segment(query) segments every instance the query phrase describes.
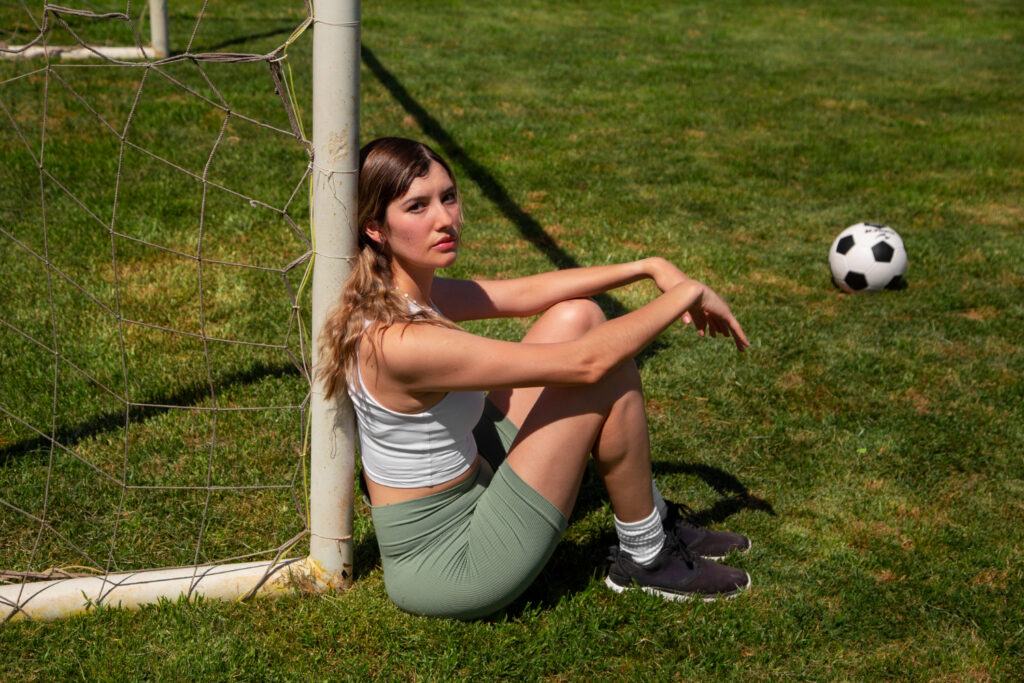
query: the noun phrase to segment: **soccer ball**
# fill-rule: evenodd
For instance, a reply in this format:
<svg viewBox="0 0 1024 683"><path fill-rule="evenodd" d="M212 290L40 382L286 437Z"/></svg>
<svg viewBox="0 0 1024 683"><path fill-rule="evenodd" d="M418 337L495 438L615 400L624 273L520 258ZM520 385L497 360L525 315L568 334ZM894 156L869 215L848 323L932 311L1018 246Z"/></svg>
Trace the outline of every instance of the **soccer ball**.
<svg viewBox="0 0 1024 683"><path fill-rule="evenodd" d="M853 293L886 289L904 289L906 285L903 278L907 267L907 254L900 236L891 228L880 224L863 222L852 225L841 232L832 244L829 253L829 263L834 284L847 293Z"/></svg>

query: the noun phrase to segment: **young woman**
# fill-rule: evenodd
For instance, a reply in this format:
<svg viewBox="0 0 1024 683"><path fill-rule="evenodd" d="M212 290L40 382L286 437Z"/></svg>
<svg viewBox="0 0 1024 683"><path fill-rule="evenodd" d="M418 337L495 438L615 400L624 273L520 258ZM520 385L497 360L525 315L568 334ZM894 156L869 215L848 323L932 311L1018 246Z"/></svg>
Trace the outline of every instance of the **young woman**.
<svg viewBox="0 0 1024 683"><path fill-rule="evenodd" d="M460 196L450 166L424 144L400 138L381 138L361 149L358 197L359 255L342 297L323 334L320 374L331 397L347 388L356 410L362 463L389 597L402 609L421 614L473 619L496 611L521 594L543 568L567 526L590 455L608 492L619 540L605 584L617 592L637 587L672 599L732 597L749 586L747 573L710 560L751 547L748 539L737 534L707 530L692 523L688 507L663 501L652 481L648 434L641 384L633 357L677 319L694 325L700 335L731 337L740 351L749 343L726 303L708 287L689 278L664 259L564 270L502 281L446 280L435 273L456 261L462 228ZM588 297L644 278L652 278L663 294L640 309L609 321ZM521 343L481 338L454 325L472 319L539 315Z"/></svg>

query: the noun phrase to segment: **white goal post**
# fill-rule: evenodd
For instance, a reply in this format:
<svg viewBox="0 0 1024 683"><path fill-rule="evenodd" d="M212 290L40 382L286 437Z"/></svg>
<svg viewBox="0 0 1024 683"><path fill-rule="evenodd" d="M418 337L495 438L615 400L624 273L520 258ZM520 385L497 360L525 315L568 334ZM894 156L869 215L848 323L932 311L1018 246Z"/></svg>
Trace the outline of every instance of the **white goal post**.
<svg viewBox="0 0 1024 683"><path fill-rule="evenodd" d="M337 302L356 248L356 216L359 139L360 0L315 0L314 7L313 70L313 190L311 203L315 249L312 313L313 364L316 368L319 335L330 308ZM352 529L354 478L354 415L347 397L341 401L326 401L321 383L314 377L311 398L310 566L319 582L341 587L350 583L352 571Z"/></svg>
<svg viewBox="0 0 1024 683"><path fill-rule="evenodd" d="M305 590L340 591L351 585L353 565L354 419L348 399L325 401L319 380L313 379L310 391L309 552L308 557L283 559L286 546L272 560L188 566L60 579L0 584L0 623L22 619L54 619L88 611L99 606L132 608L159 601L198 598L232 600L278 593L296 586ZM318 336L326 314L336 300L350 269L355 246L356 195L359 143L360 0L312 0L311 19L313 32L312 91L312 152L310 218L313 232L312 313L312 363L316 367ZM167 52L165 0L151 0L153 31L162 30L162 46L154 36L154 48Z"/></svg>

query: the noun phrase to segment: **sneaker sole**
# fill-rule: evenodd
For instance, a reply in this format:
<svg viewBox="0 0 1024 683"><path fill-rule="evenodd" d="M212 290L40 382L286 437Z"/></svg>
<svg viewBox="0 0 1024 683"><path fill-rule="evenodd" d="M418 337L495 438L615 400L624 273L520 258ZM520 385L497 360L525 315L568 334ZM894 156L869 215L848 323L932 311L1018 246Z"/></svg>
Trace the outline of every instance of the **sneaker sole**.
<svg viewBox="0 0 1024 683"><path fill-rule="evenodd" d="M621 586L612 581L609 575L605 580L605 585L615 592L620 594L632 590L639 589L646 593L659 596L668 601L679 602L691 601L712 602L720 600L731 600L749 589L752 583L749 575L747 575L747 581L745 585L729 593L712 594L686 593L675 593L648 586Z"/></svg>

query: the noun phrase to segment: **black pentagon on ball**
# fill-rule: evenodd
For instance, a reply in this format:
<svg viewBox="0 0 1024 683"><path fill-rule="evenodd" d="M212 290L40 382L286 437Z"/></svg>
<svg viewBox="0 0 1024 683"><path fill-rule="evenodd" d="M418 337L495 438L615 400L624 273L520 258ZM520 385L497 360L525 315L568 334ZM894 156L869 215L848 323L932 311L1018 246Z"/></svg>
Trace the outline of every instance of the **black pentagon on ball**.
<svg viewBox="0 0 1024 683"><path fill-rule="evenodd" d="M865 289L868 285L868 283L865 275L861 273L853 271L849 271L844 278L844 281L851 290L858 291Z"/></svg>
<svg viewBox="0 0 1024 683"><path fill-rule="evenodd" d="M888 263L892 260L895 250L891 245L884 241L877 243L871 248L876 262Z"/></svg>
<svg viewBox="0 0 1024 683"><path fill-rule="evenodd" d="M845 255L854 245L854 237L851 235L846 235L839 240L836 246L836 252L840 254Z"/></svg>

